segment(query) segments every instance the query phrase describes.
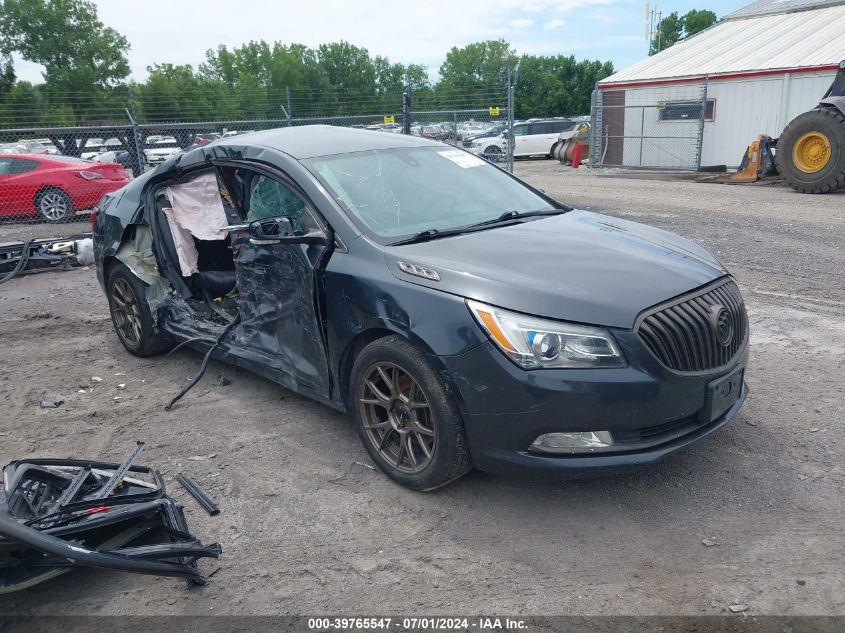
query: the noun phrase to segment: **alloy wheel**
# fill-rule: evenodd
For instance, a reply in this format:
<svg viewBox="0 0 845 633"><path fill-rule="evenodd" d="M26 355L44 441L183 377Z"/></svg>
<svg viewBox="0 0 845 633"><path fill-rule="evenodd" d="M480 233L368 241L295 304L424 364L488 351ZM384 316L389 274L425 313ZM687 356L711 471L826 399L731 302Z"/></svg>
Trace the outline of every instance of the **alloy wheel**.
<svg viewBox="0 0 845 633"><path fill-rule="evenodd" d="M436 435L432 412L424 392L414 378L397 364L389 362L377 362L368 368L360 381L357 397L364 428L367 438L386 462L401 472L414 474L423 471L432 460L436 446Z"/></svg>
<svg viewBox="0 0 845 633"><path fill-rule="evenodd" d="M58 221L64 219L68 214L68 202L66 196L60 192L56 191L48 191L41 195L39 202L39 212L47 219L53 221Z"/></svg>
<svg viewBox="0 0 845 633"><path fill-rule="evenodd" d="M112 303L112 311L115 327L118 333L127 345L131 347L136 347L140 344L141 334L141 319L138 301L132 288L126 280L118 278L113 282L110 295Z"/></svg>

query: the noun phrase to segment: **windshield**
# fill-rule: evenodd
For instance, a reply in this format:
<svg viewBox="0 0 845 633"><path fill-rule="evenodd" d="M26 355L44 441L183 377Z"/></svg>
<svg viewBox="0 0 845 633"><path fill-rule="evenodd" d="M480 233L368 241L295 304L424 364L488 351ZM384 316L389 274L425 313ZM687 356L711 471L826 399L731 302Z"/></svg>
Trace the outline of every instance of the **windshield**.
<svg viewBox="0 0 845 633"><path fill-rule="evenodd" d="M551 203L499 169L474 155L458 149L442 146L368 151L313 158L303 162L329 190L362 230L383 242L391 242L429 230L443 231L495 219L507 212L527 213L555 208Z"/></svg>

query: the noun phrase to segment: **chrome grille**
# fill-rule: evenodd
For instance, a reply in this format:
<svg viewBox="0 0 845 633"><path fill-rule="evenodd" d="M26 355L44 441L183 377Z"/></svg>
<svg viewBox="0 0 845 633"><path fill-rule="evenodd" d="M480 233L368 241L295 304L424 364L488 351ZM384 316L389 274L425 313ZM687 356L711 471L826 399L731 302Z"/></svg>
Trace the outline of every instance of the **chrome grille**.
<svg viewBox="0 0 845 633"><path fill-rule="evenodd" d="M639 318L635 329L640 338L661 363L668 368L680 372L697 372L715 369L728 364L744 347L748 334L748 322L745 308L740 291L732 279L728 278L674 301L652 308Z"/></svg>

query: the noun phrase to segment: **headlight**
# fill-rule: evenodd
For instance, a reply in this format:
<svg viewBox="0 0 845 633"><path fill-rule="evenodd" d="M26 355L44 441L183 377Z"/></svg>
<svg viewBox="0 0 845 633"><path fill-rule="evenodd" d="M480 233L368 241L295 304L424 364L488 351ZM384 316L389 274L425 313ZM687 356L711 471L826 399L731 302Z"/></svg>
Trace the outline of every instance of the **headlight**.
<svg viewBox="0 0 845 633"><path fill-rule="evenodd" d="M467 305L477 321L503 353L523 369L562 368L594 368L625 367L624 357L607 329L542 319L512 312L467 299Z"/></svg>

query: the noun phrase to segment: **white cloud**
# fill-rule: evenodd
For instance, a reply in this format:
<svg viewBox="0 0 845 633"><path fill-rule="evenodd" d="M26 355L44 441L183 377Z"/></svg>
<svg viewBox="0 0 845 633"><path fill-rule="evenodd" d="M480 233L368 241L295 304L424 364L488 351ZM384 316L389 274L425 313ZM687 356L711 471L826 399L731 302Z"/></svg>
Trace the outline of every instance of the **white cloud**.
<svg viewBox="0 0 845 633"><path fill-rule="evenodd" d="M556 29L561 27L565 25L566 21L558 18L554 18L549 20L543 24L543 29L547 31Z"/></svg>
<svg viewBox="0 0 845 633"><path fill-rule="evenodd" d="M518 19L509 20L508 24L511 28L516 29L526 29L532 27L534 24L534 20L527 18L518 18Z"/></svg>

